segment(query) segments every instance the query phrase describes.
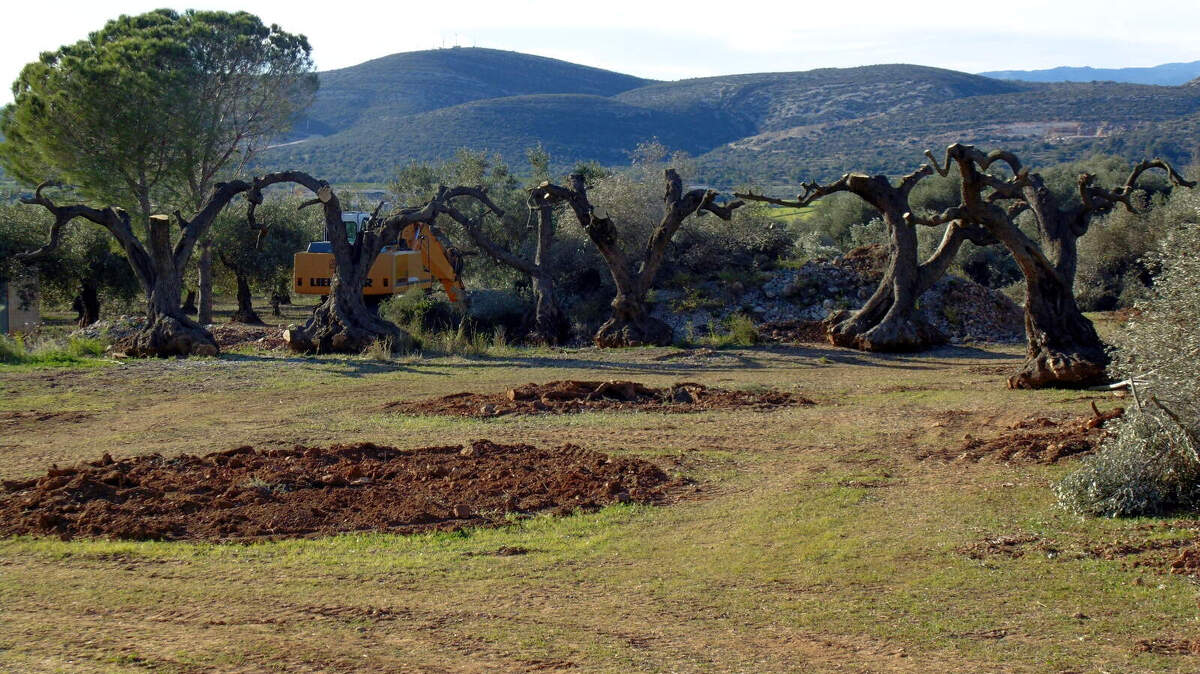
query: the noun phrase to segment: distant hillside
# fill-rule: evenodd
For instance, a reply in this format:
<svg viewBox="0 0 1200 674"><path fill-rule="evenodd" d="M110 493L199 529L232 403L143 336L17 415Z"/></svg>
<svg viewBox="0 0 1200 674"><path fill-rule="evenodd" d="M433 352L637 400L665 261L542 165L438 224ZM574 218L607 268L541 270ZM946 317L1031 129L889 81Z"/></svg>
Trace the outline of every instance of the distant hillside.
<svg viewBox="0 0 1200 674"><path fill-rule="evenodd" d="M1018 80L1030 82L1083 82L1104 81L1155 85L1178 86L1200 76L1200 61L1183 63L1171 63L1150 67L1136 67L1109 69L1100 69L1088 67L1061 67L1039 70L1012 70L985 72L979 75L1006 80Z"/></svg>
<svg viewBox="0 0 1200 674"><path fill-rule="evenodd" d="M910 171L922 162L921 152L959 142L1021 150L1029 161L1050 162L1072 160L1092 151L1112 151L1130 158L1160 154L1182 164L1188 163L1200 137L1187 135L1196 125L1180 123L1200 112L1200 90L1193 87L1161 87L1112 83L1034 85L1030 90L932 103L921 107L901 109L874 116L758 134L715 149L700 159L705 179L722 185L746 180L783 185L801 178L829 179L849 170L895 174ZM1155 139L1160 132L1173 140L1166 143Z"/></svg>
<svg viewBox="0 0 1200 674"><path fill-rule="evenodd" d="M507 51L479 48L452 48L394 54L347 68L319 73L320 91L297 130L326 135L347 129L361 119L408 115L483 99L535 94L563 93L608 96L647 84L650 80L547 58Z"/></svg>
<svg viewBox="0 0 1200 674"><path fill-rule="evenodd" d="M827 178L852 170L900 174L920 163L922 150L962 142L1020 150L1034 163L1071 160L1096 151L1115 152L1131 159L1155 154L1187 165L1200 145L1200 86L1153 86L1105 82L1044 84L1010 81L915 65L884 65L787 73L767 73L657 82L540 57L496 50L459 48L399 54L322 75L319 98L291 136L258 156L256 169L298 167L338 182L385 181L405 162L444 160L463 147L500 153L519 168L524 150L540 142L550 151L556 171L586 160L622 166L637 143L654 138L699 157L699 181L719 187L750 183L765 187L791 185L804 178Z"/></svg>
<svg viewBox="0 0 1200 674"><path fill-rule="evenodd" d="M1021 86L974 75L930 67L893 64L840 69L822 69L802 72L751 74L686 80L653 84L619 94L616 98L624 102L681 114L694 114L699 110L709 111L746 135L795 127L864 117L966 97L1022 91Z"/></svg>

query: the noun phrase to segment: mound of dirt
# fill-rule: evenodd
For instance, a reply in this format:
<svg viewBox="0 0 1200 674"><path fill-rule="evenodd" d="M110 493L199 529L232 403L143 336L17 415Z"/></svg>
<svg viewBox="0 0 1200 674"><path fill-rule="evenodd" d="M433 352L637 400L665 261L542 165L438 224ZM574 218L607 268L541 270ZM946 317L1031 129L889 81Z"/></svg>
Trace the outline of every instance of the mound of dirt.
<svg viewBox="0 0 1200 674"><path fill-rule="evenodd" d="M210 331L221 350L228 350L238 347L248 346L268 350L285 350L286 345L282 336L282 331L278 326L254 325L235 323L223 323L208 326Z"/></svg>
<svg viewBox="0 0 1200 674"><path fill-rule="evenodd" d="M1134 649L1138 652L1151 653L1163 655L1200 655L1200 639L1177 638L1171 637L1163 637L1152 639L1142 639L1135 642Z"/></svg>
<svg viewBox="0 0 1200 674"><path fill-rule="evenodd" d="M559 414L590 411L628 410L681 413L718 409L751 409L764 410L784 406L814 404L811 400L791 393L774 391L756 392L709 388L701 384L684 382L664 388L654 388L630 381L584 381L564 380L538 384L530 383L497 394L458 393L432 399L391 402L385 408L402 414L478 417L492 417L504 415Z"/></svg>
<svg viewBox="0 0 1200 674"><path fill-rule="evenodd" d="M1090 453L1098 446L1104 434L1103 427L1105 422L1123 415L1125 408L1116 408L1111 411L1060 423L1046 418L1027 420L1014 424L1014 432L988 439L975 438L968 434L959 448L926 453L919 458L925 459L930 458L951 462L979 462L985 459L1003 463L1052 464L1064 458L1075 457Z"/></svg>
<svg viewBox="0 0 1200 674"><path fill-rule="evenodd" d="M220 541L313 536L362 531L413 532L501 524L512 516L549 511L559 514L621 502L659 503L681 484L644 459L609 456L568 444L550 451L526 445L500 445L482 439L468 446L431 447L409 451L369 444L259 451L247 446L201 456L164 457L158 454L115 461L109 456L71 468L52 468L40 479L4 482L0 498L0 533L117 538Z"/></svg>

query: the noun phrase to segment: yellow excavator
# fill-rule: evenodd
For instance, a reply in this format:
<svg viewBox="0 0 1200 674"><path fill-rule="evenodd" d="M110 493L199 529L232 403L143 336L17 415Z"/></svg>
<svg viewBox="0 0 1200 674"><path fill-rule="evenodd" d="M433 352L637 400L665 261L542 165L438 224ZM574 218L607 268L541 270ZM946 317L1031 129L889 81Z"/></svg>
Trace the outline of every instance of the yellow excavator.
<svg viewBox="0 0 1200 674"><path fill-rule="evenodd" d="M452 303L463 307L466 297L466 291L460 277L462 269L462 256L457 249L449 245L437 228L427 223L412 223L399 233L397 244L385 246L370 269L362 291L370 304L376 304L391 295L403 294L412 288L432 289L435 279L441 286ZM329 295L333 275L334 260L330 241L311 242L305 251L294 255L294 292L304 295ZM363 212L345 212L342 217L350 235L356 236L372 214Z"/></svg>

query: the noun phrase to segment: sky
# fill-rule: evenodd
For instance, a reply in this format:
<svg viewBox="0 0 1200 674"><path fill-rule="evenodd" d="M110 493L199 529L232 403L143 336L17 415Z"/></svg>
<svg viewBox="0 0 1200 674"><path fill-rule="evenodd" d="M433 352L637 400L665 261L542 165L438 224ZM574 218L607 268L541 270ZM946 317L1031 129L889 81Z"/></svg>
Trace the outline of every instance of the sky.
<svg viewBox="0 0 1200 674"><path fill-rule="evenodd" d="M394 53L459 45L520 51L649 78L669 80L736 73L803 70L888 63L913 63L971 72L1065 66L1127 67L1200 60L1200 44L1194 33L1200 25L1200 3L1196 0L1153 0L1153 11L1136 11L1136 5L1108 0L1009 0L998 3L976 3L959 0L923 0L918 3L875 0L766 2L761 0L669 2L612 0L602 3L533 2L528 0L386 2L287 0L245 0L238 2L199 0L182 5L134 0L51 0L45 3L22 2L6 8L0 31L0 104L12 101L9 85L37 54L83 38L112 18L162 7L250 11L288 31L307 35L319 70L342 68Z"/></svg>

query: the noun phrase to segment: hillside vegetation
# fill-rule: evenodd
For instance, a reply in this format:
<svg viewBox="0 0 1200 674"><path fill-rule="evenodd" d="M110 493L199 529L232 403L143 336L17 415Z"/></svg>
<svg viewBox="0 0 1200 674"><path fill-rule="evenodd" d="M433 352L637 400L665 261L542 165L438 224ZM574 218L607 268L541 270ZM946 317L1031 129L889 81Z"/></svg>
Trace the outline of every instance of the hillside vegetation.
<svg viewBox="0 0 1200 674"><path fill-rule="evenodd" d="M322 87L313 106L288 137L259 157L260 168L297 167L340 182L386 181L400 164L446 159L462 147L516 157L533 144L543 143L559 171L588 160L610 165L624 164L638 143L652 138L701 158L699 180L722 188L750 182L764 187L789 186L804 178L828 178L850 170L896 173L910 170L922 150L957 141L1010 147L1039 162L1074 160L1101 150L1132 158L1158 154L1185 165L1200 142L1200 87L1139 85L1108 82L1043 84L1007 81L936 68L898 64L784 73L764 73L657 82L541 57L489 49L455 48L392 55L349 68L320 74Z"/></svg>

